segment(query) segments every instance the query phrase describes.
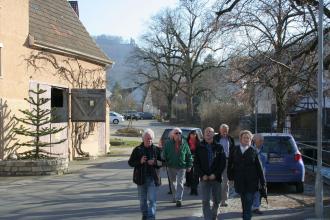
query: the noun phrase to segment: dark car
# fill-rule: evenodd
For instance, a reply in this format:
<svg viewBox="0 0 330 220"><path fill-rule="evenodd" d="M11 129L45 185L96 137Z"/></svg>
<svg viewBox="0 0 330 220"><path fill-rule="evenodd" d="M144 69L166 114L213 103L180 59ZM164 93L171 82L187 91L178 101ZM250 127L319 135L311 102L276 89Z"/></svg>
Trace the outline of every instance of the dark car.
<svg viewBox="0 0 330 220"><path fill-rule="evenodd" d="M200 128L196 128L192 127L193 128L187 127L180 127L180 128L182 131L182 136L183 138L187 138L188 134L193 130L196 130L196 132L200 140L204 139L203 138L203 134L201 129ZM168 141L170 132L173 128L166 128L163 133L161 137L159 142L159 146L162 147L166 141L167 139Z"/></svg>
<svg viewBox="0 0 330 220"><path fill-rule="evenodd" d="M138 113L137 111L133 110L129 110L124 112L122 113L124 114L122 114L126 120L133 119L133 120L137 120L141 119L141 117Z"/></svg>
<svg viewBox="0 0 330 220"><path fill-rule="evenodd" d="M154 115L152 113L148 112L138 112L138 114L139 114L141 119L154 119Z"/></svg>
<svg viewBox="0 0 330 220"><path fill-rule="evenodd" d="M262 157L265 158L265 174L267 182L281 182L293 184L296 186L296 192L301 193L304 191L304 187L305 169L301 154L292 135L283 133L261 133L264 138L264 143L263 147L261 151Z"/></svg>

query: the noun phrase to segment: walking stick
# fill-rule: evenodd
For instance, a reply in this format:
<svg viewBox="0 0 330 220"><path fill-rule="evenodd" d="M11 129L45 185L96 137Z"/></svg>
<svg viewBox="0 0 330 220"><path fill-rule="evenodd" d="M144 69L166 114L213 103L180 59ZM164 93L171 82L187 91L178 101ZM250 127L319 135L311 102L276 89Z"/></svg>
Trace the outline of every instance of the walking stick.
<svg viewBox="0 0 330 220"><path fill-rule="evenodd" d="M172 192L170 180L168 172L168 168L166 164L165 169L166 167L166 172L169 186L169 190L168 194L172 194Z"/></svg>

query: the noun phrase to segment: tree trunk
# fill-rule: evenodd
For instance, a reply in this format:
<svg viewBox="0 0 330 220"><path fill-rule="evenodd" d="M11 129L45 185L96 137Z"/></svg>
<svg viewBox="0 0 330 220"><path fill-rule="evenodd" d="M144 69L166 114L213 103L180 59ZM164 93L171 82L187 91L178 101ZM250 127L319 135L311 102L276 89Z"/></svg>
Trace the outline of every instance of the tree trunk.
<svg viewBox="0 0 330 220"><path fill-rule="evenodd" d="M194 121L194 110L193 97L193 93L192 82L190 82L188 83L187 94L187 107L188 119L190 122Z"/></svg>
<svg viewBox="0 0 330 220"><path fill-rule="evenodd" d="M283 132L283 131L285 127L286 110L284 103L284 102L283 98L276 96L277 110L276 114L277 116L277 126L276 131L279 132Z"/></svg>
<svg viewBox="0 0 330 220"><path fill-rule="evenodd" d="M170 120L171 120L173 115L172 116L173 110L172 112L173 108L173 102L172 104L173 100L173 97L175 96L169 95L167 97L167 106L168 106L167 110L167 114Z"/></svg>

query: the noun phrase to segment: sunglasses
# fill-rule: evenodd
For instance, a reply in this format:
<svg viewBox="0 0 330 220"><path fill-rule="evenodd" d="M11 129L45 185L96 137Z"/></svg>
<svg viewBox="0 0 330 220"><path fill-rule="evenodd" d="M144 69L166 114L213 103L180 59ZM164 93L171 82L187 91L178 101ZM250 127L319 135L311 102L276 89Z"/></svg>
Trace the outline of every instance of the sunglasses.
<svg viewBox="0 0 330 220"><path fill-rule="evenodd" d="M180 135L181 135L181 132L176 132L173 134Z"/></svg>

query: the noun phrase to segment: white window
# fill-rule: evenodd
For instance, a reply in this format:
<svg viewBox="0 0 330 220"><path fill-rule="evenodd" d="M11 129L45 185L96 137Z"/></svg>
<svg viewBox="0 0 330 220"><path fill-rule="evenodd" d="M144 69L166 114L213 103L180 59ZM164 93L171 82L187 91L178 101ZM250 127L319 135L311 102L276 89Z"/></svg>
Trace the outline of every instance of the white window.
<svg viewBox="0 0 330 220"><path fill-rule="evenodd" d="M3 76L3 66L2 57L2 53L3 43L0 43L0 78L4 77Z"/></svg>

